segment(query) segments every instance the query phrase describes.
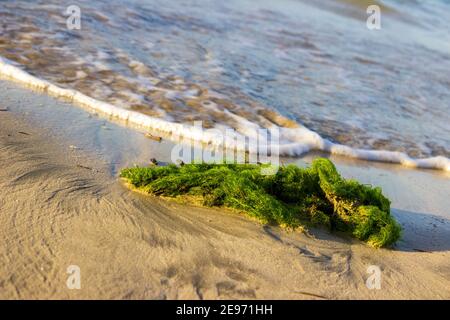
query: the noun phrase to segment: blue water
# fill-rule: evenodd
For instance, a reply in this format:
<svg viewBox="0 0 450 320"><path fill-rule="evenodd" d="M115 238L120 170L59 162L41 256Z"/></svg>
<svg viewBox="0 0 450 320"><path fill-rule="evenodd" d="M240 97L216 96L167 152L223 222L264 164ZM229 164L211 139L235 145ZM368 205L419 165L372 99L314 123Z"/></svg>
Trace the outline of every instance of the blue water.
<svg viewBox="0 0 450 320"><path fill-rule="evenodd" d="M53 1L0 1L0 17L3 24L0 30L0 54L15 62L32 74L66 87L74 88L97 99L177 122L202 120L210 126L223 125L234 127L234 122L221 111L226 110L264 126L274 119L265 112L271 110L311 129L328 139L354 147L403 151L414 157L450 156L450 1L381 1L381 30L369 30L366 26L366 1L237 0L223 1L137 1ZM71 4L78 4L81 10L81 30L67 30L64 11Z"/></svg>

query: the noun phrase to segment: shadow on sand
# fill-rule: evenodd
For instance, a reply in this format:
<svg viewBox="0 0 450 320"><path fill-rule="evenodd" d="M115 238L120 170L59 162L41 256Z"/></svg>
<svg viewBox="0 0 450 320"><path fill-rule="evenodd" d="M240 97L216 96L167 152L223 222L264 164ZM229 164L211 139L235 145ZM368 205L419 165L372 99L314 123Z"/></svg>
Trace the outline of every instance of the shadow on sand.
<svg viewBox="0 0 450 320"><path fill-rule="evenodd" d="M407 251L425 252L442 251L450 251L450 220L444 217L431 214L407 211L396 209L392 209L392 213L396 218L398 222L402 225L403 231L401 240L397 244L395 248L396 250Z"/></svg>
<svg viewBox="0 0 450 320"><path fill-rule="evenodd" d="M391 212L402 227L402 237L392 249L396 251L413 252L429 252L450 251L450 220L444 217L431 214L414 212L397 209L392 209ZM341 232L331 232L323 228L308 228L308 233L314 236L315 239L321 240L332 241L337 244L345 246L354 243L359 241L346 234ZM275 240L284 243L286 242L285 234L275 227L266 225L262 228L266 234Z"/></svg>

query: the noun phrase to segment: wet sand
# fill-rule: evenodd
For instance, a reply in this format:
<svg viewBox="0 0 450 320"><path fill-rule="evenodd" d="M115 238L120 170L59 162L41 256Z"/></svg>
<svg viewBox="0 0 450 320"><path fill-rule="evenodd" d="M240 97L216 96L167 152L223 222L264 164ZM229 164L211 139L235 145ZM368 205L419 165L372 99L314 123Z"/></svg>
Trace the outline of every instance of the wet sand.
<svg viewBox="0 0 450 320"><path fill-rule="evenodd" d="M37 298L42 299L100 298L105 299L224 299L229 298L272 299L384 299L450 298L450 224L449 175L438 171L412 170L398 166L337 158L332 158L345 176L381 186L393 203L393 212L404 228L404 237L393 250L370 248L359 242L321 230L311 230L309 234L282 231L278 228L261 225L242 216L220 210L191 207L131 192L118 181L117 172L123 166L145 163L151 157L168 161L171 143L159 143L148 139L140 132L106 120L64 103L5 82L0 82L0 109L9 109L0 113L0 274L0 298L11 299ZM381 290L370 290L365 286L369 265L378 265L382 271ZM79 265L81 272L81 290L69 290L66 285L68 265ZM285 159L302 164L311 161L309 156L299 160Z"/></svg>

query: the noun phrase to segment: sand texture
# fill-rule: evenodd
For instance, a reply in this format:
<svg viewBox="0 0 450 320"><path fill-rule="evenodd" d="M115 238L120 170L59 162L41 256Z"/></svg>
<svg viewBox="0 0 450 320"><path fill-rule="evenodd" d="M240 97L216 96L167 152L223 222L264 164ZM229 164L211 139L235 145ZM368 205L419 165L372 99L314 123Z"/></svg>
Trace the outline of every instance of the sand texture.
<svg viewBox="0 0 450 320"><path fill-rule="evenodd" d="M373 249L359 242L320 230L313 230L308 234L284 231L278 228L261 225L242 216L220 210L191 207L129 191L119 182L111 154L102 158L101 153L108 148L108 138L97 138L98 153L72 145L73 136L51 128L51 122L37 122L39 112L30 117L27 110L43 99L56 108L54 118L66 107L59 102L33 95L11 99L15 92L2 89L0 95L9 97L1 102L0 123L0 298L9 299L35 298L40 299L111 299L224 299L228 298L257 299L340 299L425 298L450 299L450 224L448 216L448 177L433 172L399 169L385 165L379 167L361 162L338 164L346 176L350 176L381 185L393 201L393 212L405 229L403 239L394 250ZM382 272L381 290L370 290L366 287L367 269L371 265L378 265ZM81 271L81 290L70 290L66 285L68 265L78 265ZM78 111L88 125L94 126L101 120L88 118L83 111ZM112 126L111 135L121 130L126 138L128 129ZM129 161L114 157L121 166ZM121 142L117 140L116 147L120 150ZM87 139L80 134L77 139Z"/></svg>

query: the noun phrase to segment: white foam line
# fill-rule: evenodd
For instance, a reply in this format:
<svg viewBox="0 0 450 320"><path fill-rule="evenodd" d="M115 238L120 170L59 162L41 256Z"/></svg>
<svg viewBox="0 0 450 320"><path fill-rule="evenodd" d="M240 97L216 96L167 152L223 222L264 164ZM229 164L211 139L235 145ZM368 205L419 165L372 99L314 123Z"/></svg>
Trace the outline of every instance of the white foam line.
<svg viewBox="0 0 450 320"><path fill-rule="evenodd" d="M95 111L147 129L158 130L170 135L174 138L179 136L201 142L219 145L223 145L223 137L197 127L180 124L153 117L133 111L120 108L105 102L99 101L74 90L61 88L49 82L33 76L13 65L6 59L0 57L0 75L11 80L25 85L31 88L43 91L54 97L66 99ZM279 151L281 155L292 156L298 156L312 150L326 151L332 154L373 161L396 163L410 167L437 169L450 172L450 159L441 156L423 159L413 159L404 153L381 150L369 150L352 148L348 146L333 143L314 132L304 127L297 128L280 128L280 140ZM238 130L243 134L248 134L258 126L239 116L226 112L236 120L239 126ZM236 145L239 149L243 145Z"/></svg>

